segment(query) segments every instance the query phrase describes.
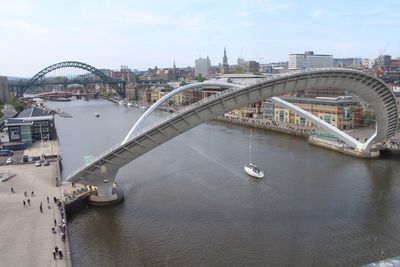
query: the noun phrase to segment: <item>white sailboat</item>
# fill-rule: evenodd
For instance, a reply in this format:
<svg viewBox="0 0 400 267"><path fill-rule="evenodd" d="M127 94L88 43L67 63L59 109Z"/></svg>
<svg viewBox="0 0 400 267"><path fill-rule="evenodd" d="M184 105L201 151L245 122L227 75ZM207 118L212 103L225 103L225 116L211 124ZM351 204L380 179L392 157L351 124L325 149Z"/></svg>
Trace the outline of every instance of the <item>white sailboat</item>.
<svg viewBox="0 0 400 267"><path fill-rule="evenodd" d="M251 143L252 131L250 128L250 144L249 146L250 160L249 164L244 167L244 171L249 175L256 178L263 178L264 176L264 172L259 169L256 165L252 163L252 158Z"/></svg>

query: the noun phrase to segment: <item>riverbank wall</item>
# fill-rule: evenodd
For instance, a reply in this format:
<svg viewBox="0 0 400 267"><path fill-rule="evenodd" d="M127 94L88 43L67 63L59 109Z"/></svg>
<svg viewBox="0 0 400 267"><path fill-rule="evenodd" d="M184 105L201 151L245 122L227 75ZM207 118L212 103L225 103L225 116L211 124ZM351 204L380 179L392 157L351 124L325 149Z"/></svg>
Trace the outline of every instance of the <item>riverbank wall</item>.
<svg viewBox="0 0 400 267"><path fill-rule="evenodd" d="M361 158L379 158L380 154L379 150L371 151L368 152L364 151L357 151L350 147L347 147L345 144L318 138L309 134L314 131L309 131L302 128L290 127L279 125L269 121L265 121L251 118L234 117L226 116L220 116L214 119L223 122L230 123L270 131L296 136L304 138L307 138L308 143L323 148L332 150L337 152L356 157Z"/></svg>
<svg viewBox="0 0 400 267"><path fill-rule="evenodd" d="M250 118L232 117L220 116L214 119L218 121L235 124L244 126L251 127L264 130L277 132L296 136L304 138L308 138L309 134L308 131L302 129L294 128L296 127L290 128L278 125L274 125L273 123L268 122L264 122L256 119Z"/></svg>
<svg viewBox="0 0 400 267"><path fill-rule="evenodd" d="M318 138L313 136L308 137L308 142L313 145L323 148L328 149L348 155L360 158L371 158L369 159L379 158L380 154L380 150L366 152L368 151L357 151L350 147L347 147L343 144L339 144L336 142L331 142L327 140Z"/></svg>

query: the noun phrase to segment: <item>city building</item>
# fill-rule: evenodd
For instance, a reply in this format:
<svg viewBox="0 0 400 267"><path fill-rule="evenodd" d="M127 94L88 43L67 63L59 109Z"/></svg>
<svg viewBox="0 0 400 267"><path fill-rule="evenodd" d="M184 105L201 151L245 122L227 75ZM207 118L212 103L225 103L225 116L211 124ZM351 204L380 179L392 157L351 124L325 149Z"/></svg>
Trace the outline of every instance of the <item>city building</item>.
<svg viewBox="0 0 400 267"><path fill-rule="evenodd" d="M48 111L35 107L31 107L20 112L17 117L11 118L5 120L5 127L7 127L8 136L11 143L16 142L22 142L29 147L34 141L41 140L50 140L56 138L56 133L52 115Z"/></svg>
<svg viewBox="0 0 400 267"><path fill-rule="evenodd" d="M238 58L237 60L237 64L238 66L242 66L244 63L244 58Z"/></svg>
<svg viewBox="0 0 400 267"><path fill-rule="evenodd" d="M258 73L260 69L260 65L259 62L253 61L245 61L242 66L244 71L248 73Z"/></svg>
<svg viewBox="0 0 400 267"><path fill-rule="evenodd" d="M222 76L224 74L228 74L229 72L229 68L228 59L226 53L226 49L224 46L224 54L222 62L221 71Z"/></svg>
<svg viewBox="0 0 400 267"><path fill-rule="evenodd" d="M274 119L275 115L275 104L271 101L267 99L266 101L262 102L261 109L262 114L264 118L270 119Z"/></svg>
<svg viewBox="0 0 400 267"><path fill-rule="evenodd" d="M380 55L375 61L376 66L379 67L383 68L383 71L391 71L392 64L392 60L391 55Z"/></svg>
<svg viewBox="0 0 400 267"><path fill-rule="evenodd" d="M1 100L4 104L6 102L8 97L10 93L8 84L8 80L7 77L0 76L0 102Z"/></svg>
<svg viewBox="0 0 400 267"><path fill-rule="evenodd" d="M336 67L359 67L363 65L363 61L362 58L355 57L353 58L333 58L333 66Z"/></svg>
<svg viewBox="0 0 400 267"><path fill-rule="evenodd" d="M396 70L400 69L400 58L395 58L397 59L392 59L391 62L391 69L394 70L394 69Z"/></svg>
<svg viewBox="0 0 400 267"><path fill-rule="evenodd" d="M362 114L362 108L358 99L354 99L345 97L329 98L331 97L311 98L282 97L282 99L295 105L327 122L341 130L353 129L361 126ZM274 120L277 122L282 122L301 126L312 127L313 124L286 108L275 104L274 109ZM264 107L264 112L268 115L270 112L271 107Z"/></svg>
<svg viewBox="0 0 400 267"><path fill-rule="evenodd" d="M316 54L315 55L313 51L307 51L303 54L289 54L288 68L293 70L294 69L316 68L321 68L332 67L333 65L333 59L332 55Z"/></svg>
<svg viewBox="0 0 400 267"><path fill-rule="evenodd" d="M372 59L367 58L363 58L362 60L362 64L365 69L372 69L374 62Z"/></svg>
<svg viewBox="0 0 400 267"><path fill-rule="evenodd" d="M210 75L211 67L211 62L208 56L206 57L208 58L200 58L195 60L195 74L196 76L200 75L204 77Z"/></svg>

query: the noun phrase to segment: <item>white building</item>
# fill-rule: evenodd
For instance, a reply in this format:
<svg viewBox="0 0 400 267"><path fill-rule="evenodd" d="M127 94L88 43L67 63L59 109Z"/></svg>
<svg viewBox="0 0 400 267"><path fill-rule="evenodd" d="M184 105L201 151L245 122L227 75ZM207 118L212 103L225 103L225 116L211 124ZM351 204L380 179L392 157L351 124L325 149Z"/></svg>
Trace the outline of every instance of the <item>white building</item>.
<svg viewBox="0 0 400 267"><path fill-rule="evenodd" d="M196 76L200 74L204 77L204 76L208 76L210 73L211 66L211 62L207 55L207 58L200 58L195 60L195 74Z"/></svg>
<svg viewBox="0 0 400 267"><path fill-rule="evenodd" d="M307 51L303 54L289 54L288 67L290 69L295 69L316 68L323 68L332 67L333 65L333 56L331 55L314 54L314 52L312 51Z"/></svg>

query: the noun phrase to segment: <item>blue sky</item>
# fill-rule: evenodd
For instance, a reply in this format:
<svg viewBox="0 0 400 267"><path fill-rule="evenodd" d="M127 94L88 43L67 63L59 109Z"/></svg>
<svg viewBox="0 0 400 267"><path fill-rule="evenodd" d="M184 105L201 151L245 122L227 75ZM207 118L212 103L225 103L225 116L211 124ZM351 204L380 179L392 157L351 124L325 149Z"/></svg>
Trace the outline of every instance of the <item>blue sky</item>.
<svg viewBox="0 0 400 267"><path fill-rule="evenodd" d="M170 67L175 59L177 67L194 66L194 58L209 56L213 65L222 61L223 49L226 45L229 63L234 65L239 56L249 60L261 60L262 63L287 60L289 53L302 53L306 50L312 50L316 53L331 54L335 57L356 57L376 58L386 47L386 53L396 57L400 57L400 0L307 1L273 0L188 1L173 0L121 1L103 1L99 0L77 1L37 1L33 0L21 1L0 0L0 75L29 77L51 64L66 60L78 60L100 68L116 69L123 65L142 70L152 67Z"/></svg>

